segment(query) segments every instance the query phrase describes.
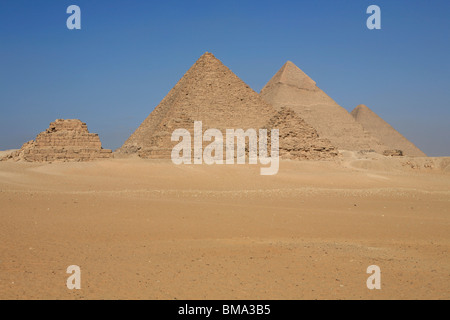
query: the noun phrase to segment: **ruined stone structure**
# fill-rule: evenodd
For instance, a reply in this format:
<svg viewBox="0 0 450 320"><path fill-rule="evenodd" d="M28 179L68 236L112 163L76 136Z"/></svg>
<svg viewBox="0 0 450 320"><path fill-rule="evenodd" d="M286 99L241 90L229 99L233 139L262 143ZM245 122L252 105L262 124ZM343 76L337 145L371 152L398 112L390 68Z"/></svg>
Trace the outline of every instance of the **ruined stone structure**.
<svg viewBox="0 0 450 320"><path fill-rule="evenodd" d="M331 143L340 149L356 151L365 150L374 150L379 153L389 148L385 147L382 143L363 128L349 113L349 112L340 106L316 85L314 81L289 60L273 77L265 86L259 96L279 110L283 107L287 107L293 110L310 125L316 129L320 137L329 139Z"/></svg>
<svg viewBox="0 0 450 320"><path fill-rule="evenodd" d="M388 156L393 156L391 157L398 156L403 156L403 154L402 150L394 149L392 150L385 150L383 153L383 155Z"/></svg>
<svg viewBox="0 0 450 320"><path fill-rule="evenodd" d="M396 151L401 150L403 155L410 156L426 157L426 154L418 148L410 141L402 135L365 105L358 105L350 114L363 126L365 130L369 132L390 149L392 149ZM399 156L398 152L393 152L396 154L392 154L391 150L386 150L386 154L389 154Z"/></svg>
<svg viewBox="0 0 450 320"><path fill-rule="evenodd" d="M302 119L291 109L283 107L272 117L267 125L267 129L274 128L279 129L280 147L279 154L282 159L295 159L318 160L330 158L334 157L338 155L338 150L331 143L328 139L319 138L319 136L316 130Z"/></svg>
<svg viewBox="0 0 450 320"><path fill-rule="evenodd" d="M170 159L171 150L179 142L171 142L171 136L174 129L183 128L189 130L193 136L194 121L202 121L204 131L210 128L219 129L225 137L225 129L260 129L276 123L276 110L240 79L229 69L210 53L204 53L154 110L144 121L117 152L121 154L136 154L144 158L163 158ZM290 119L291 123L295 122L294 128L289 128L289 132L295 132L297 139L291 139L290 134L283 134L288 130L286 126L280 134L280 149L286 148L282 155L292 158L306 158L306 149L310 150L313 146L308 138L311 133L312 128L300 119ZM324 158L334 156L335 152L329 145L322 150ZM308 142L306 146L291 146L294 141L298 143ZM285 120L286 114L278 114L279 120ZM302 134L306 134L309 136L302 139Z"/></svg>
<svg viewBox="0 0 450 320"><path fill-rule="evenodd" d="M54 122L52 122L47 130L39 134L34 141L30 141L24 144L21 149L7 156L7 159L22 160L33 162L60 161L86 161L98 159L103 159L111 157L111 150L103 149L98 135L93 133L88 133L87 125L79 120L65 120L59 119Z"/></svg>

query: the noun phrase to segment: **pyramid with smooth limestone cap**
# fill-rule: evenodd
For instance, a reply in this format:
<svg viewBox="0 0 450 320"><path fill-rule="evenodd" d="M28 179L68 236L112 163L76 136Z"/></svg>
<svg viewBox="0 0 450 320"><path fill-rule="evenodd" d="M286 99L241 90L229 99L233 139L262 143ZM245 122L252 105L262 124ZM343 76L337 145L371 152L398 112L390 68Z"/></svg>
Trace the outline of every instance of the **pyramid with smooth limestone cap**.
<svg viewBox="0 0 450 320"><path fill-rule="evenodd" d="M264 87L259 95L278 110L284 107L291 108L302 118L313 127L315 128L321 137L329 139L332 143L340 149L349 150L372 150L381 153L387 148L382 143L363 128L345 109L340 106L316 85L316 83L293 63L289 61L283 65L283 66Z"/></svg>

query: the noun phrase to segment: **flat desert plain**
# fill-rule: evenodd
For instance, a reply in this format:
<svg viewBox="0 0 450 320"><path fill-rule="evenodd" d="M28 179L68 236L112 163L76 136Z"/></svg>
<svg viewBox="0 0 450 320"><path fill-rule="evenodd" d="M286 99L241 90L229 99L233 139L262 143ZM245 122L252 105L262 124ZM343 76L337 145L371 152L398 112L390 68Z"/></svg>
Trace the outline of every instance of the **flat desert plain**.
<svg viewBox="0 0 450 320"><path fill-rule="evenodd" d="M169 160L115 159L84 163L52 163L0 162L0 299L450 299L450 158L390 158L362 156L347 151L340 159L329 161L281 161L279 173L274 176L260 176L260 165L174 165ZM66 288L67 268L70 264L81 267L81 290L70 290ZM366 268L375 264L381 268L381 290L368 290Z"/></svg>

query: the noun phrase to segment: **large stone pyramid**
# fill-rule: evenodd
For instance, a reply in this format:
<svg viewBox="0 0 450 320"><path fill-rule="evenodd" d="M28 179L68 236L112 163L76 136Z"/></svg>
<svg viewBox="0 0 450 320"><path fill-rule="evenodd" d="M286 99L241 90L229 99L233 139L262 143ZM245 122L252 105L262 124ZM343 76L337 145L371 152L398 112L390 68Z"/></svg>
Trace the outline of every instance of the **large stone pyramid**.
<svg viewBox="0 0 450 320"><path fill-rule="evenodd" d="M350 114L327 95L318 87L314 81L289 60L273 77L265 86L262 90L260 94L262 98L273 106L278 109L285 107L291 108L302 118L313 127L314 127L322 138L327 138L336 146L340 149L349 150L374 150L381 153L386 149L380 141L364 130L361 124L357 123Z"/></svg>
<svg viewBox="0 0 450 320"><path fill-rule="evenodd" d="M142 158L170 158L172 148L178 143L170 141L173 130L181 128L186 129L193 134L194 121L202 121L203 131L209 128L219 129L225 135L225 129L256 129L265 128L276 112L274 108L266 102L254 91L240 79L229 69L210 53L204 53L161 102L144 121L117 152L124 154L136 153ZM283 145L283 140L280 138L280 149ZM329 152L324 150L324 158Z"/></svg>
<svg viewBox="0 0 450 320"><path fill-rule="evenodd" d="M361 124L364 128L367 131L377 138L385 145L391 149L401 150L405 156L420 156L424 157L427 155L419 149L411 142L397 131L390 125L366 106L364 105L358 105L351 113L355 120Z"/></svg>
<svg viewBox="0 0 450 320"><path fill-rule="evenodd" d="M98 135L93 133L89 133L86 124L76 119L63 120L59 119L50 124L49 128L45 131L40 133L35 139L24 144L21 149L9 155L2 160L14 159L15 161L22 160L33 162L60 161L86 161L98 159L103 159L111 157L112 151L108 149L103 149Z"/></svg>

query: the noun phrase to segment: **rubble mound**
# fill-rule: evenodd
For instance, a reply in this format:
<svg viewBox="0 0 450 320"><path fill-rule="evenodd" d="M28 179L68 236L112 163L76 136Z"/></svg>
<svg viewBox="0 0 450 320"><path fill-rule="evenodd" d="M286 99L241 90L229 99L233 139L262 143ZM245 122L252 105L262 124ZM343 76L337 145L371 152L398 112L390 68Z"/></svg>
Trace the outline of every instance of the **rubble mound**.
<svg viewBox="0 0 450 320"><path fill-rule="evenodd" d="M291 109L284 107L282 107L270 120L266 126L269 134L271 128L279 129L279 154L282 159L305 160L318 160L334 158L339 154L337 149L328 139L320 138L316 130L301 118Z"/></svg>

